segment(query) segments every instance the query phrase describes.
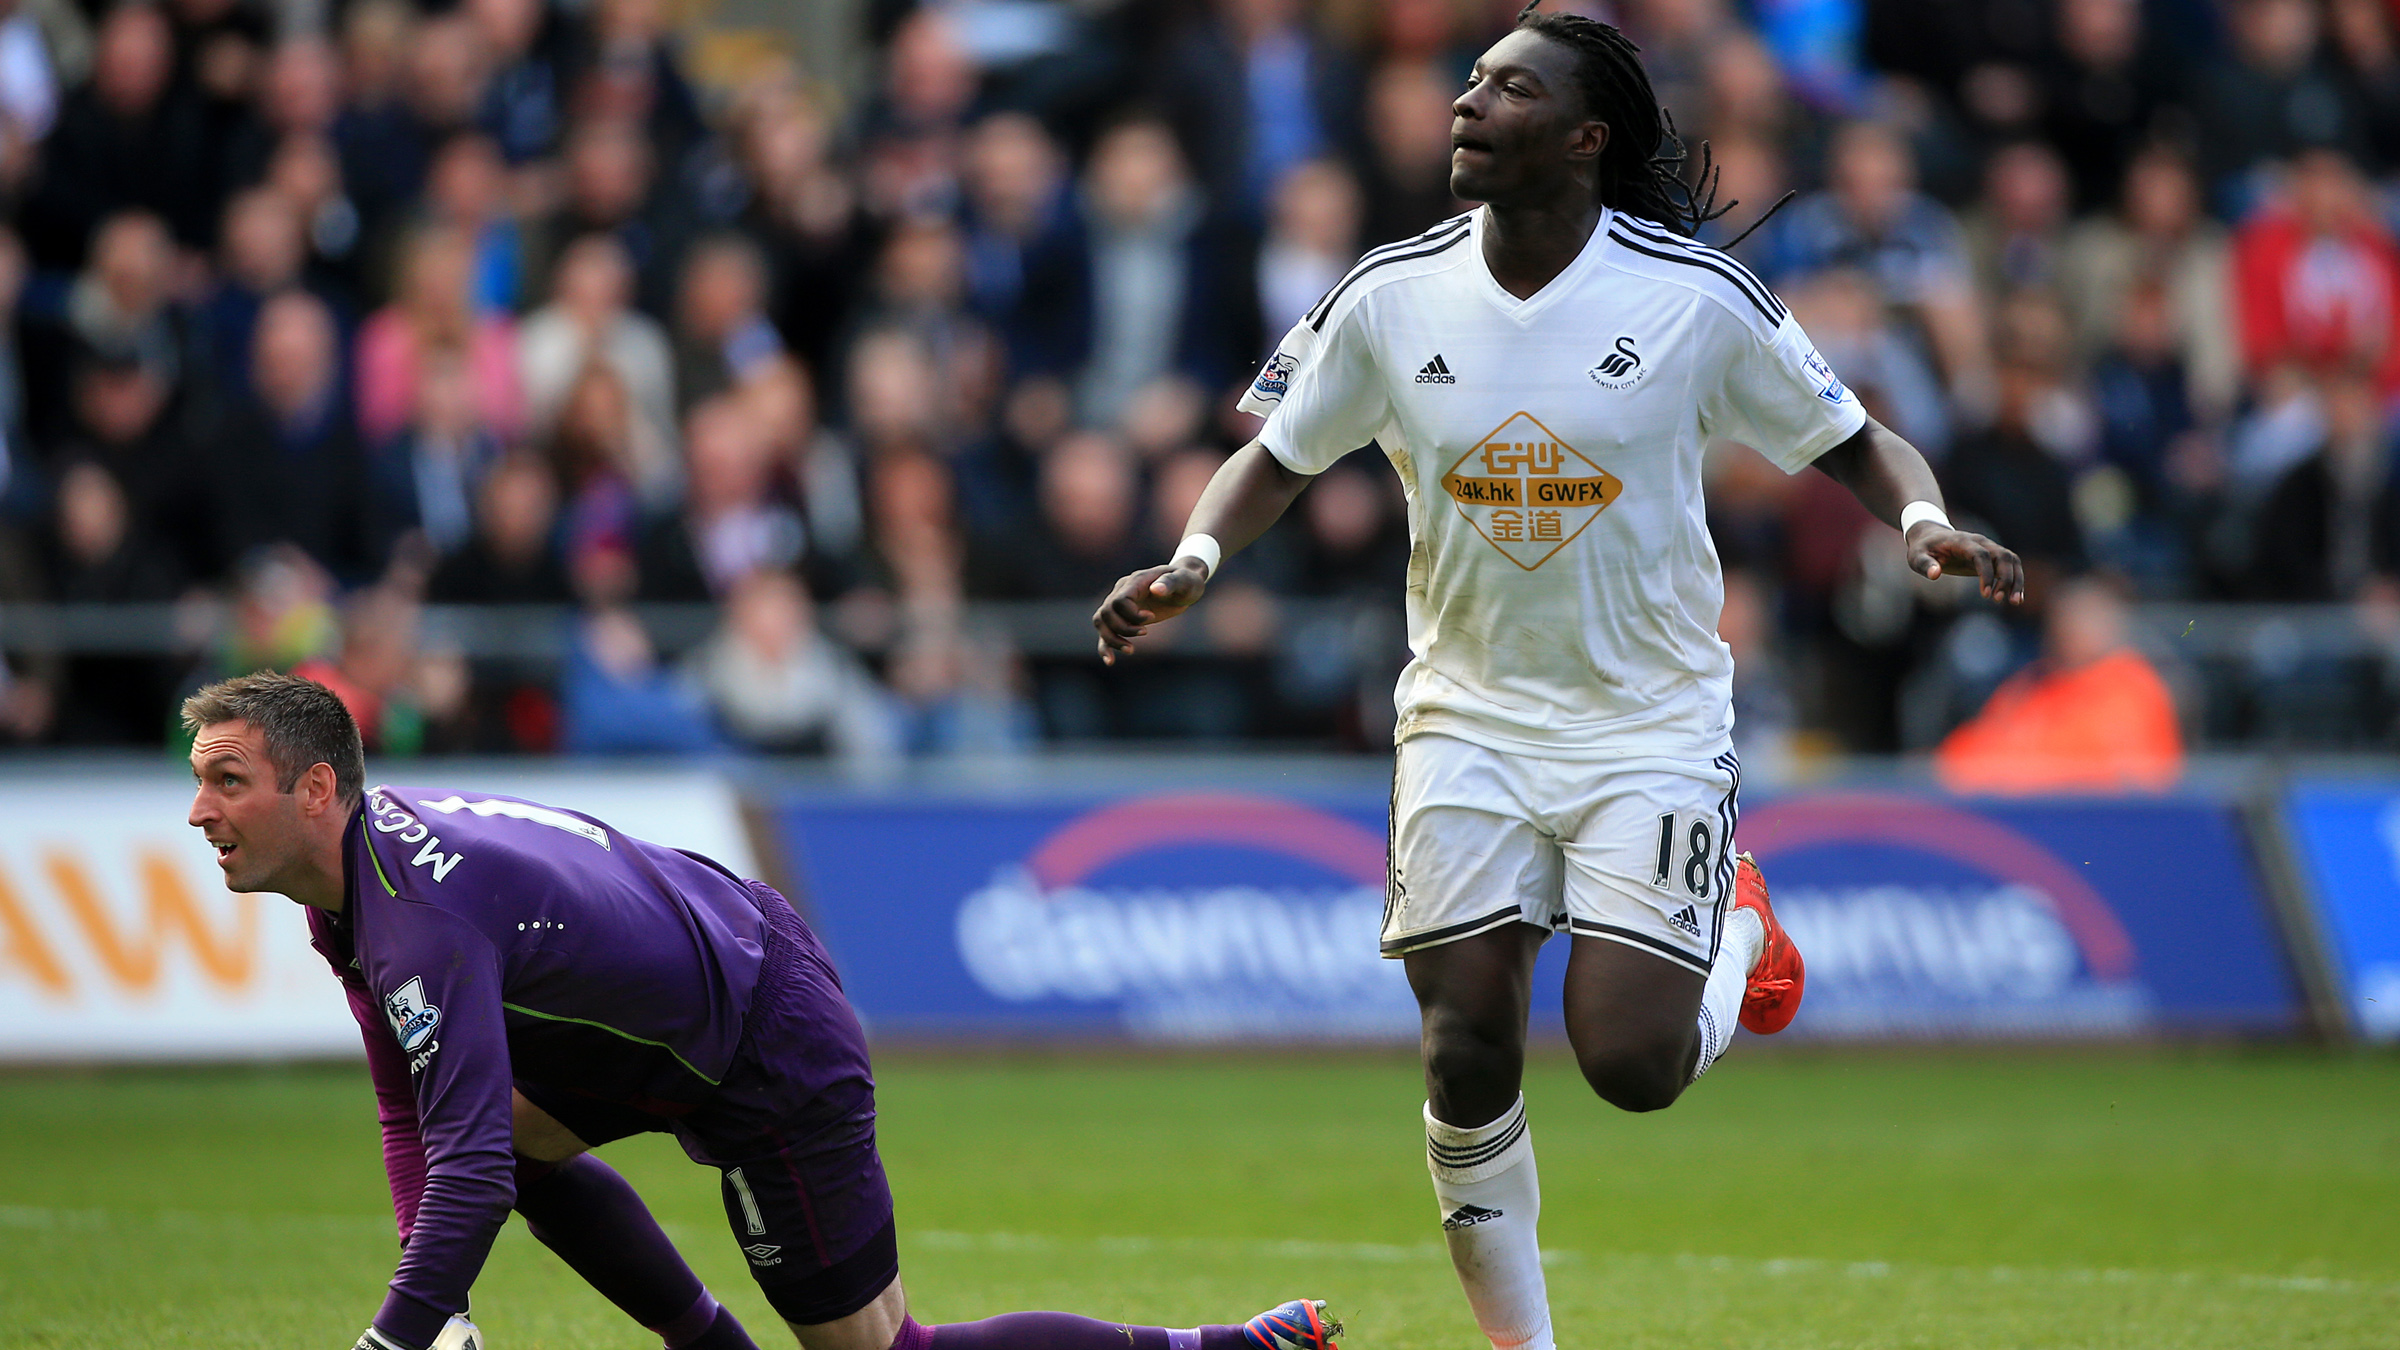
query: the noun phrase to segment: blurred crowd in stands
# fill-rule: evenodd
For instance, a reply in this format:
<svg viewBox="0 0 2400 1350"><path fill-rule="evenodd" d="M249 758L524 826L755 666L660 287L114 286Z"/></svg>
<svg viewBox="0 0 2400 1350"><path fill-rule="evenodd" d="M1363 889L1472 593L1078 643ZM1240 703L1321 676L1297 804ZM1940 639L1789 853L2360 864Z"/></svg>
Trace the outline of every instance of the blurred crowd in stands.
<svg viewBox="0 0 2400 1350"><path fill-rule="evenodd" d="M859 6L863 76L789 42L724 43L708 7L655 0L362 0L271 9L257 0L0 0L0 435L0 630L10 601L176 603L196 636L190 654L74 651L11 639L0 728L28 743L162 744L177 693L196 680L265 664L315 673L350 699L378 752L768 750L878 759L1124 737L1374 747L1388 742L1407 532L1396 480L1368 449L1321 478L1273 536L1229 566L1181 646L1119 667L1018 644L993 601L1095 602L1118 574L1163 559L1210 472L1255 429L1231 401L1271 342L1368 248L1448 217L1449 100L1516 0L874 0ZM2400 28L2382 0L1566 0L1625 27L1727 212L1703 236L1728 242L1789 190L1799 195L1735 250L1771 281L1869 409L1936 460L1954 515L2025 555L2033 601L2017 615L1907 575L1897 540L1821 474L1787 478L1738 445L1712 451L1710 485L1746 750L1758 755L1921 748L2128 654L2124 606L2155 599L2348 602L2373 633L2400 636L2400 504L2390 452L2400 370ZM426 636L426 606L566 606L564 661L482 652ZM659 601L714 604L714 632L672 651L640 617ZM2163 714L2173 743L2179 697L2134 655Z"/></svg>

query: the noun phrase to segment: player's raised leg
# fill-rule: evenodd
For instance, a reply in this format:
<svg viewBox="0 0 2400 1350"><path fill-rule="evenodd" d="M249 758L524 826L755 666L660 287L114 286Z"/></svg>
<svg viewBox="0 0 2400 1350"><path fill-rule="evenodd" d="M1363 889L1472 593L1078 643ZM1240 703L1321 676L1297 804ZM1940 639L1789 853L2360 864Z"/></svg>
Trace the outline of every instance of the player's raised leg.
<svg viewBox="0 0 2400 1350"><path fill-rule="evenodd" d="M1703 1040L1705 978L1698 971L1640 947L1617 941L1580 934L1574 937L1565 984L1564 1011L1569 1040L1585 1080L1600 1097L1625 1111L1656 1111L1672 1104L1691 1080Z"/></svg>
<svg viewBox="0 0 2400 1350"><path fill-rule="evenodd" d="M1552 1334L1538 1239L1540 1200L1538 1174L1520 1088L1533 961L1549 930L1516 920L1495 929L1406 954L1407 973L1420 1005L1426 1085L1427 1154L1447 1247L1479 1328L1498 1350L1550 1350Z"/></svg>
<svg viewBox="0 0 2400 1350"><path fill-rule="evenodd" d="M1626 942L1578 934L1570 961L1565 994L1567 1029L1585 1079L1602 1098L1628 1111L1649 1111L1671 1105L1728 1047L1736 1021L1758 1034L1773 1034L1788 1025L1799 1006L1805 977L1800 953L1771 913L1763 876L1753 860L1743 853L1729 870L1734 892L1709 972L1703 977L1686 963Z"/></svg>
<svg viewBox="0 0 2400 1350"><path fill-rule="evenodd" d="M1737 1019L1759 1032L1779 1031L1799 1005L1798 953L1773 919L1756 862L1732 850L1740 813L1740 765L1728 749L1706 760L1659 760L1588 779L1566 772L1542 780L1558 793L1564 906L1575 941L1566 981L1565 1008L1569 1036L1586 1081L1604 1100L1629 1111L1655 1111L1671 1104L1728 1048Z"/></svg>

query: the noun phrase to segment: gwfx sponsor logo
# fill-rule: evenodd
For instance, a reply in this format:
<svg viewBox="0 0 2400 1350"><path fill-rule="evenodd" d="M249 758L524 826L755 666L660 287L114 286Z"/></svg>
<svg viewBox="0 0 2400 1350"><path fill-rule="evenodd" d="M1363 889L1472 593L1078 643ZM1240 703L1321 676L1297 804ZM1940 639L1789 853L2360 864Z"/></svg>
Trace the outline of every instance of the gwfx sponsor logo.
<svg viewBox="0 0 2400 1350"><path fill-rule="evenodd" d="M1451 467L1440 482L1465 519L1499 551L1527 571L1538 568L1584 530L1622 491L1623 483L1562 440L1529 413L1520 412L1478 440Z"/></svg>

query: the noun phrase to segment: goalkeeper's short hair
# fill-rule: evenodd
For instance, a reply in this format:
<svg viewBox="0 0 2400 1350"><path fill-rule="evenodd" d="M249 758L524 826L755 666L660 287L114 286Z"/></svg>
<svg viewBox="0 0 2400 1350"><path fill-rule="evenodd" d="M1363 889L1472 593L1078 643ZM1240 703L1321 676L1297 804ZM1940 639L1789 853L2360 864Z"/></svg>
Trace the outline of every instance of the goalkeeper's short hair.
<svg viewBox="0 0 2400 1350"><path fill-rule="evenodd" d="M268 670L232 678L203 687L182 702L181 720L194 733L209 725L234 721L246 722L260 731L281 792L291 792L300 776L316 763L326 763L333 769L338 797L352 804L363 797L365 770L361 733L349 710L335 693L316 681Z"/></svg>

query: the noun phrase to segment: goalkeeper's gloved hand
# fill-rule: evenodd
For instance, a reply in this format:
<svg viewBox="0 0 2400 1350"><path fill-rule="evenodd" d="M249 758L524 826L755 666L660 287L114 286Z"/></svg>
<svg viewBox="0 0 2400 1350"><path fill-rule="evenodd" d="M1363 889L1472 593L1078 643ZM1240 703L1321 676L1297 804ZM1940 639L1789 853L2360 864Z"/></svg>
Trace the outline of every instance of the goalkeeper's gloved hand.
<svg viewBox="0 0 2400 1350"><path fill-rule="evenodd" d="M480 1331L465 1313L453 1315L428 1350L483 1350L484 1339ZM413 1350L370 1325L357 1341L352 1350Z"/></svg>

